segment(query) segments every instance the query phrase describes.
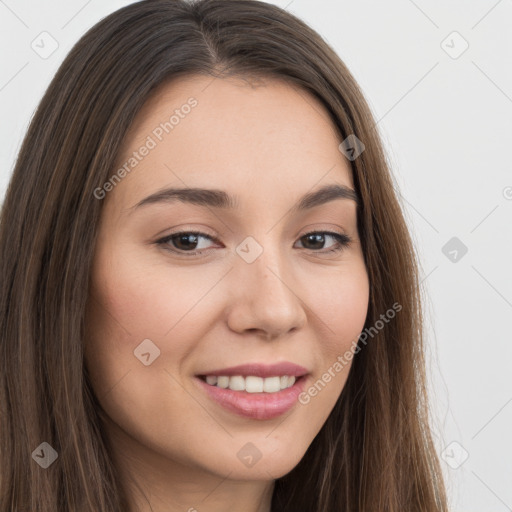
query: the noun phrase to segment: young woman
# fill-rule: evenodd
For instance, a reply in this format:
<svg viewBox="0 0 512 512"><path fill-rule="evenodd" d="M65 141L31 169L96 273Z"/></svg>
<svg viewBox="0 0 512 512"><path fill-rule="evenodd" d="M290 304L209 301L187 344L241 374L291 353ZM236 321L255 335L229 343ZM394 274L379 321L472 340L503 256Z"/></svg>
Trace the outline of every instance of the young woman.
<svg viewBox="0 0 512 512"><path fill-rule="evenodd" d="M445 490L429 427L423 355L421 306L416 257L371 113L356 82L343 63L319 35L290 13L269 4L248 0L147 0L122 8L99 22L73 47L48 88L23 142L1 212L0 239L1 426L0 510L21 512L222 511L266 512L447 511Z"/></svg>

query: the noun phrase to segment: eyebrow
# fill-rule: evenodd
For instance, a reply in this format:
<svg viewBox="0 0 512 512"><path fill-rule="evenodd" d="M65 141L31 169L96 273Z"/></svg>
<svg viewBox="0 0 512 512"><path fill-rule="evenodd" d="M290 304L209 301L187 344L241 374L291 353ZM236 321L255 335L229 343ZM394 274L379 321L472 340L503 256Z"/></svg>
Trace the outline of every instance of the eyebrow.
<svg viewBox="0 0 512 512"><path fill-rule="evenodd" d="M192 188L166 188L148 196L129 209L131 211L150 204L167 203L178 201L206 207L226 209L236 209L240 206L237 196L231 196L222 190L214 189ZM359 204L359 197L354 190L344 185L336 184L330 184L322 187L316 191L310 192L301 197L291 211L296 213L315 207L337 199L346 199L351 200Z"/></svg>

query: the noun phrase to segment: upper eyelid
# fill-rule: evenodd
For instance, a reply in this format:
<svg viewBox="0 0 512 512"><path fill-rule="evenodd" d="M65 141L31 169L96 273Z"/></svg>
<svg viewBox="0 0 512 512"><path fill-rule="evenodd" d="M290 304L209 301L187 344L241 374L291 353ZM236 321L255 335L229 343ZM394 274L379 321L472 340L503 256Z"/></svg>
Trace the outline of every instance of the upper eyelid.
<svg viewBox="0 0 512 512"><path fill-rule="evenodd" d="M185 234L192 234L208 238L214 241L218 241L218 238L215 236L205 232L192 229L186 229L178 231L169 234L162 237L156 241L164 240L176 235ZM307 231L299 236L298 239L308 235L313 234L321 233L322 234L328 234L335 235L333 234L344 236L351 238L347 233L341 232L336 231L332 229L313 229Z"/></svg>

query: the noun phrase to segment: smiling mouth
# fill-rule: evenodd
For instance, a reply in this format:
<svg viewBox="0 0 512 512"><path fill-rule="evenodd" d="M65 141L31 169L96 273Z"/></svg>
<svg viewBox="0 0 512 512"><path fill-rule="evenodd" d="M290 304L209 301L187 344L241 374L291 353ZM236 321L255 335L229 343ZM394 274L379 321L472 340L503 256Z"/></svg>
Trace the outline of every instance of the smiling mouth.
<svg viewBox="0 0 512 512"><path fill-rule="evenodd" d="M250 375L243 376L234 374L229 376L223 375L198 375L194 377L200 387L213 402L230 412L254 420L271 420L289 411L297 405L299 396L308 382L309 374L293 376L287 375L277 375L265 377Z"/></svg>
<svg viewBox="0 0 512 512"><path fill-rule="evenodd" d="M304 376L283 375L279 375L267 377L254 376L250 375L246 376L239 375L227 376L221 375L217 376L213 375L198 375L197 377L209 385L217 388L228 389L232 391L245 392L248 394L256 393L263 394L270 394L277 393L293 386L298 381L304 378Z"/></svg>

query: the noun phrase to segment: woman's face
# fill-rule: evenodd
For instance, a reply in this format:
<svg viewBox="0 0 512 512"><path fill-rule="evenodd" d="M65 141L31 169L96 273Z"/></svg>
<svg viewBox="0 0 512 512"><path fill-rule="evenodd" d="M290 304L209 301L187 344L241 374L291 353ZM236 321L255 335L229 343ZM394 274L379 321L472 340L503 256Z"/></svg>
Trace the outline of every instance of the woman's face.
<svg viewBox="0 0 512 512"><path fill-rule="evenodd" d="M270 480L283 476L298 463L332 411L346 382L351 362L338 363L364 328L370 287L358 236L355 200L335 193L309 196L329 185L354 189L350 167L338 147L340 140L323 106L313 97L282 82L268 80L251 86L244 80L197 76L183 78L166 85L146 104L128 133L111 184L104 187L104 204L93 266L87 320L86 363L94 390L107 416L107 430L116 436L119 454L161 467L200 471L237 480ZM227 370L240 364L248 367L231 371Z"/></svg>

